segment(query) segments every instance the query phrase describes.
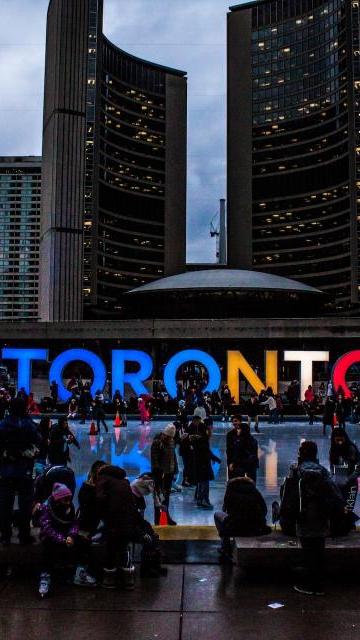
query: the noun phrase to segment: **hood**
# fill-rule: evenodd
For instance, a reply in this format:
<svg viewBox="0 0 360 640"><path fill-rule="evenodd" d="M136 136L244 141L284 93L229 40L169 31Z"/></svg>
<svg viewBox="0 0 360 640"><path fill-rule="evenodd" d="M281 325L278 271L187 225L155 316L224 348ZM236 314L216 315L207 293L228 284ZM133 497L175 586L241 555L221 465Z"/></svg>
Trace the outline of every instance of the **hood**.
<svg viewBox="0 0 360 640"><path fill-rule="evenodd" d="M98 476L99 478L104 476L122 480L126 478L126 471L123 469L117 466L113 465L107 465L100 470Z"/></svg>
<svg viewBox="0 0 360 640"><path fill-rule="evenodd" d="M309 461L306 461L301 464L298 469L299 471L300 476L307 471L317 472L317 473L321 472L321 473L324 477L324 478L328 477L328 472L323 466L318 463L313 462Z"/></svg>
<svg viewBox="0 0 360 640"><path fill-rule="evenodd" d="M229 480L227 486L232 492L239 494L250 494L255 492L256 490L254 483L243 478L234 478Z"/></svg>

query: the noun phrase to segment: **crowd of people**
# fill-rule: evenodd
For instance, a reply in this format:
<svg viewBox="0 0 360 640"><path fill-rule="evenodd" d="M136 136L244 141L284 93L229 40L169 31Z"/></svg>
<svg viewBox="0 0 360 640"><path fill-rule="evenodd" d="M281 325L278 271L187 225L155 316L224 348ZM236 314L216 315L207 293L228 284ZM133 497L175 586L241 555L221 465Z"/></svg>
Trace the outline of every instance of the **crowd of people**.
<svg viewBox="0 0 360 640"><path fill-rule="evenodd" d="M249 424L254 423L255 431L259 430L259 416L266 415L269 423L277 424L284 422L286 415L307 414L310 426L316 421L322 421L324 435L328 426L332 426L335 420L342 427L347 420L356 424L360 424L360 385L354 381L350 386L351 397L340 387L335 390L331 381L317 383L316 387L309 385L302 399L299 380L292 380L283 393L274 392L271 387L264 388L259 393L251 392L247 383L237 406L231 390L225 382L218 391L206 392L206 379L189 378L186 382L178 382L176 398L171 398L162 382L158 381L154 386L153 391L138 397L131 395L125 399L117 389L111 397L108 383L104 390L97 390L93 394L89 381L83 381L80 375L69 378L66 387L71 396L65 405L59 401L58 383L52 381L50 387L50 395L39 402L35 401L33 393L27 393L23 387L17 394L15 386L8 385L0 388L0 420L4 416L11 399L19 395L26 403L29 414L35 416L47 412L67 413L68 419L77 420L84 425L88 419L94 420L98 433L102 428L107 432L106 416L117 416L123 427L127 424L128 415L139 415L143 425L156 416L184 413L190 415L197 413L202 417L219 416L222 421L227 422L235 411L248 416Z"/></svg>
<svg viewBox="0 0 360 640"><path fill-rule="evenodd" d="M39 590L41 596L47 595L57 566L71 566L73 583L80 586L114 588L118 585L128 589L134 588L134 568L129 547L130 543L142 545L141 575L160 576L166 571L162 568L159 538L149 521L145 518L146 496L150 496L154 506L154 523L177 526L170 509L171 494L179 472L178 455L182 460L182 487L193 488L195 508L211 510L210 483L214 478L214 465L222 462L211 449L212 421L202 398L198 398L189 419L186 402L180 399L176 419L153 437L151 448L151 468L130 483L125 470L101 460L94 462L79 492L77 512L74 503L76 482L71 465L71 449L80 445L65 416L60 416L55 423L46 414L36 423L31 415L28 397L21 388L16 397L7 398L0 425L0 532L2 546L11 544L13 528L17 528L20 545L34 542L31 526L38 527L43 553ZM332 403L331 442L329 457L330 473L318 463L316 442L306 441L301 444L297 465L291 468L282 488L280 504L273 505L273 520L278 519L286 535L297 535L303 548L307 571L305 583L295 587L305 593L321 593L321 565L326 535L330 532L345 534L353 528L356 518L354 513L360 458L358 449L345 432L344 392L339 388L335 393L327 386L325 404ZM222 510L214 512L214 519L221 541L220 562L232 562L231 539L235 536L257 536L269 533L266 504L256 485L259 462L257 439L250 431L253 422L256 435L259 430L259 414L262 406L267 407L270 421L276 421L277 413L276 397L269 388L262 396L251 395L247 404L247 420L237 413L231 417L232 424L226 435L226 453L227 483ZM102 392L95 394L96 421L107 431ZM117 412L125 425L127 408L121 395L116 393ZM100 568L93 552L99 540L103 542L105 557ZM142 397L141 422L150 420L146 398ZM311 403L313 399L309 387L303 402ZM14 512L15 496L18 496L18 509ZM231 393L228 389L230 410Z"/></svg>

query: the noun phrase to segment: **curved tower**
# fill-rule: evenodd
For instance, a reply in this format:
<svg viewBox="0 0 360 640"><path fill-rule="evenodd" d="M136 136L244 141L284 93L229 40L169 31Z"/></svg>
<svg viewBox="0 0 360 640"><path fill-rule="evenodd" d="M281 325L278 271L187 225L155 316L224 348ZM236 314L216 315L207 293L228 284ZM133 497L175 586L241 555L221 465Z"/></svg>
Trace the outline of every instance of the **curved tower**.
<svg viewBox="0 0 360 640"><path fill-rule="evenodd" d="M123 292L160 277L183 271L185 263L186 188L186 73L135 58L115 46L102 33L103 0L51 0L48 14L43 151L44 181L42 215L40 306L42 319L52 321L121 316Z"/></svg>
<svg viewBox="0 0 360 640"><path fill-rule="evenodd" d="M348 309L358 300L358 254L355 116L356 98L356 69L353 65L359 55L358 42L353 39L358 31L358 3L341 0L262 0L233 7L228 17L228 71L229 91L228 114L228 160L229 262L231 266L245 266L296 279L328 292L334 299L334 307L340 311Z"/></svg>

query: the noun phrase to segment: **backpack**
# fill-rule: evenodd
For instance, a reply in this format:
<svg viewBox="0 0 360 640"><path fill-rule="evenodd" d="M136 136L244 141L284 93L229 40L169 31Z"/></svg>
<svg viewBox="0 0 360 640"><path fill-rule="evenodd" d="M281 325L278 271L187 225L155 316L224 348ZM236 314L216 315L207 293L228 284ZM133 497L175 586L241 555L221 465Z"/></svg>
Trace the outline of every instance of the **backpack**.
<svg viewBox="0 0 360 640"><path fill-rule="evenodd" d="M322 467L315 463L305 463L299 467L299 513L297 521L297 531L299 536L310 537L323 537L327 534L330 527L330 520L331 516L336 517L336 513L342 505L341 499L336 492L336 488L327 477Z"/></svg>

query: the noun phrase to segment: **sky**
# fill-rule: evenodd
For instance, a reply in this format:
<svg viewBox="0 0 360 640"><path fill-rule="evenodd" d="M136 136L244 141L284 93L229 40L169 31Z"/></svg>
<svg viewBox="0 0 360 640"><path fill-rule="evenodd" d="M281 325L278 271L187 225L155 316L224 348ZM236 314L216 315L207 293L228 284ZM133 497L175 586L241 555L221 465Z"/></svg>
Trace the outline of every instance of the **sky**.
<svg viewBox="0 0 360 640"><path fill-rule="evenodd" d="M188 71L188 137L187 258L189 262L215 262L215 242L209 234L210 222L219 210L219 199L226 196L226 14L231 1L218 0L104 0L104 32L111 41L128 52L154 62ZM41 155L42 117L47 0L0 0L0 155Z"/></svg>

